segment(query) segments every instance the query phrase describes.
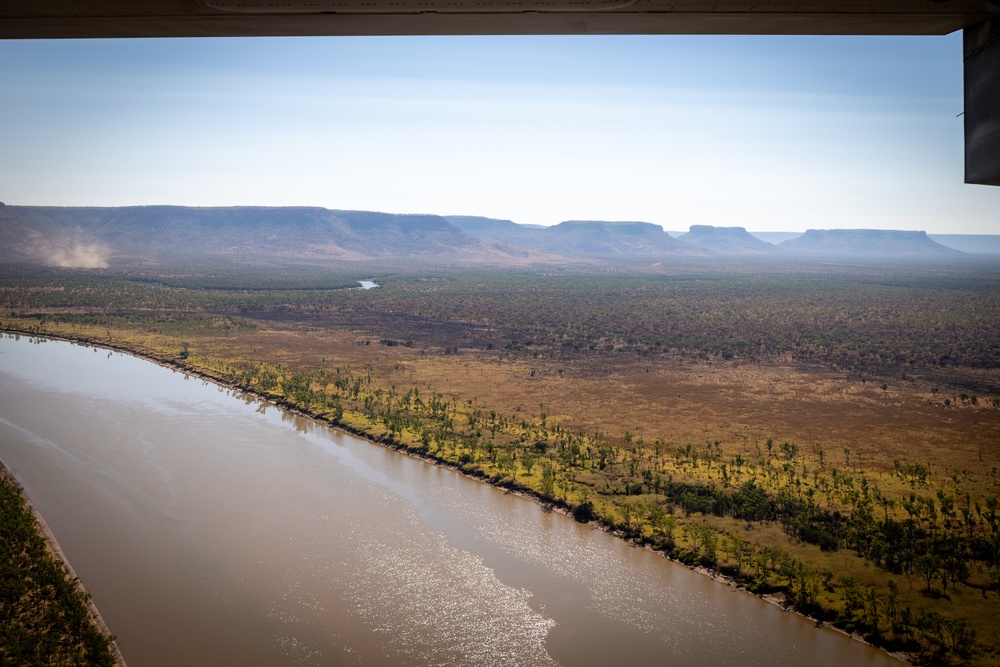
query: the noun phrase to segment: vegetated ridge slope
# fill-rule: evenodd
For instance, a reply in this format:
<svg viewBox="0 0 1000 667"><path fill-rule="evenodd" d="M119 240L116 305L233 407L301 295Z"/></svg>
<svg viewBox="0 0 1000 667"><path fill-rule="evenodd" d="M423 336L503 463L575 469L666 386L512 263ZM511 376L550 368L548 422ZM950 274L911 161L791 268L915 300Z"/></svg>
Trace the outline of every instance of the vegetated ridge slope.
<svg viewBox="0 0 1000 667"><path fill-rule="evenodd" d="M313 207L213 207L145 206L113 208L0 206L0 257L68 266L97 267L137 261L157 262L208 257L228 257L260 262L278 259L321 260L357 260L392 257L427 257L494 264L517 263L534 258L531 252L475 238L436 215L403 215L358 211L339 211Z"/></svg>

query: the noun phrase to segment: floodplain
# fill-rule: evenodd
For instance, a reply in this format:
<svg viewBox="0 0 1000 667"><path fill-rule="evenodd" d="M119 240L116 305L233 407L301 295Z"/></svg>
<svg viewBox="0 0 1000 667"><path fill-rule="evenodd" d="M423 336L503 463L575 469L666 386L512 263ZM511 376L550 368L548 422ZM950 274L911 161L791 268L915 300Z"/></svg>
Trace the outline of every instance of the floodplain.
<svg viewBox="0 0 1000 667"><path fill-rule="evenodd" d="M505 270L454 270L423 264L338 263L335 269L301 265L225 271L215 267L78 271L7 265L0 274L0 329L86 341L139 354L256 394L366 437L510 488L697 568L701 568L920 663L1000 665L1000 636L994 624L1000 599L1000 266L986 259L918 264L695 259L648 262L632 259ZM358 280L371 278L381 287L356 290Z"/></svg>

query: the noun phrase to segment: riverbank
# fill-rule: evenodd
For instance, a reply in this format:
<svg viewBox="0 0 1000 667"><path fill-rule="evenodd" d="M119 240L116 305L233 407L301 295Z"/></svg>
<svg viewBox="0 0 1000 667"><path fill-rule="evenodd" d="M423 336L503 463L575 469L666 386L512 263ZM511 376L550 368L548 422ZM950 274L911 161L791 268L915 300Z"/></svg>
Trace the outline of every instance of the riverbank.
<svg viewBox="0 0 1000 667"><path fill-rule="evenodd" d="M8 618L6 635L17 627L16 647L0 646L0 651L5 657L4 664L9 664L5 658L12 658L24 664L24 647L33 645L32 630L40 634L57 633L62 645L58 648L47 647L43 650L59 653L58 664L100 665L107 664L116 667L126 667L125 661L111 632L92 599L77 575L44 518L33 504L12 472L0 460L0 481L20 496L24 510L30 513L35 531L45 544L44 557L34 553L30 546L10 555L12 560L16 558L33 559L32 563L20 563L16 571L51 569L51 562L56 563L55 569L62 571L62 579L69 588L61 599L45 599L44 604L62 607L59 617L65 621L66 627L31 627L35 619L23 618ZM74 607L81 604L85 606L88 623L100 637L71 626L75 615ZM4 523L13 533L20 522L16 516L17 508L5 505ZM38 609L33 605L23 616L38 616ZM11 609L18 607L20 600L8 600ZM16 536L12 534L4 537L14 546ZM73 656L80 657L84 662L75 662ZM37 585L43 577L33 577ZM14 651L19 651L18 655L9 655ZM22 592L21 598L30 597Z"/></svg>
<svg viewBox="0 0 1000 667"><path fill-rule="evenodd" d="M328 417L311 413L280 397L269 396L226 381L212 374L189 367L181 360L158 358L126 347L106 344L84 339L52 336L41 336L45 338L62 339L88 346L117 351L145 359L163 367L180 371L186 374L260 399L268 403L323 424L334 427L407 454L461 472L465 475L535 501L555 511L569 515L574 515L573 506L557 498L544 498L536 491L527 487L514 478L496 474L488 475L480 468L470 464L461 465L436 456L434 451L421 451L408 447L397 439L390 437L378 437L356 426L336 422ZM818 626L821 622L797 609L790 608L788 599L772 593L762 595L747 589L735 580L716 570L692 567L699 572L734 587L741 588L787 610L815 621ZM587 523L617 537L647 549L676 562L692 565L671 557L661 549L653 548L648 542L629 535L618 527L593 519ZM842 633L869 645L860 634ZM23 332L27 336L38 337L37 333Z"/></svg>

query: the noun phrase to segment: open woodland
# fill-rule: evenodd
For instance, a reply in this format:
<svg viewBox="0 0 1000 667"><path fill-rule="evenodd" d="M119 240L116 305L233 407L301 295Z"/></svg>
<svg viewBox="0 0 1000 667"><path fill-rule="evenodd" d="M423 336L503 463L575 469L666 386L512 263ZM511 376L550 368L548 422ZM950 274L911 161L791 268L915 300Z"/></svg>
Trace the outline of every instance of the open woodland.
<svg viewBox="0 0 1000 667"><path fill-rule="evenodd" d="M9 263L0 269L0 328L22 334L64 337L130 351L253 393L396 448L433 459L558 508L684 562L737 581L753 591L924 664L1000 665L1000 267L987 260L926 261L916 264L671 258L662 262L577 263L508 270L444 270L425 264L336 263L334 267L117 269L64 270ZM367 277L379 281L379 289L352 288Z"/></svg>

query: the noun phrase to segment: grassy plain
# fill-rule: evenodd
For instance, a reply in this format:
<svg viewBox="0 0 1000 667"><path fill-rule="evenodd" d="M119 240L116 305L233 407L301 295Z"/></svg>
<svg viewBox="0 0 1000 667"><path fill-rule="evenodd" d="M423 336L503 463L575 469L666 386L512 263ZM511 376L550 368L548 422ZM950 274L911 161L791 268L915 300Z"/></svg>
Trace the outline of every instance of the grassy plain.
<svg viewBox="0 0 1000 667"><path fill-rule="evenodd" d="M355 431L527 493L688 563L726 574L759 594L779 593L791 606L926 663L1000 665L1000 515L1000 266L982 263L924 266L778 265L689 262L671 267L640 265L582 269L555 267L512 273L370 265L219 276L200 271L79 273L7 267L0 282L0 326L9 330L70 337L126 349L242 387ZM353 280L375 276L383 287L366 291L342 289Z"/></svg>

